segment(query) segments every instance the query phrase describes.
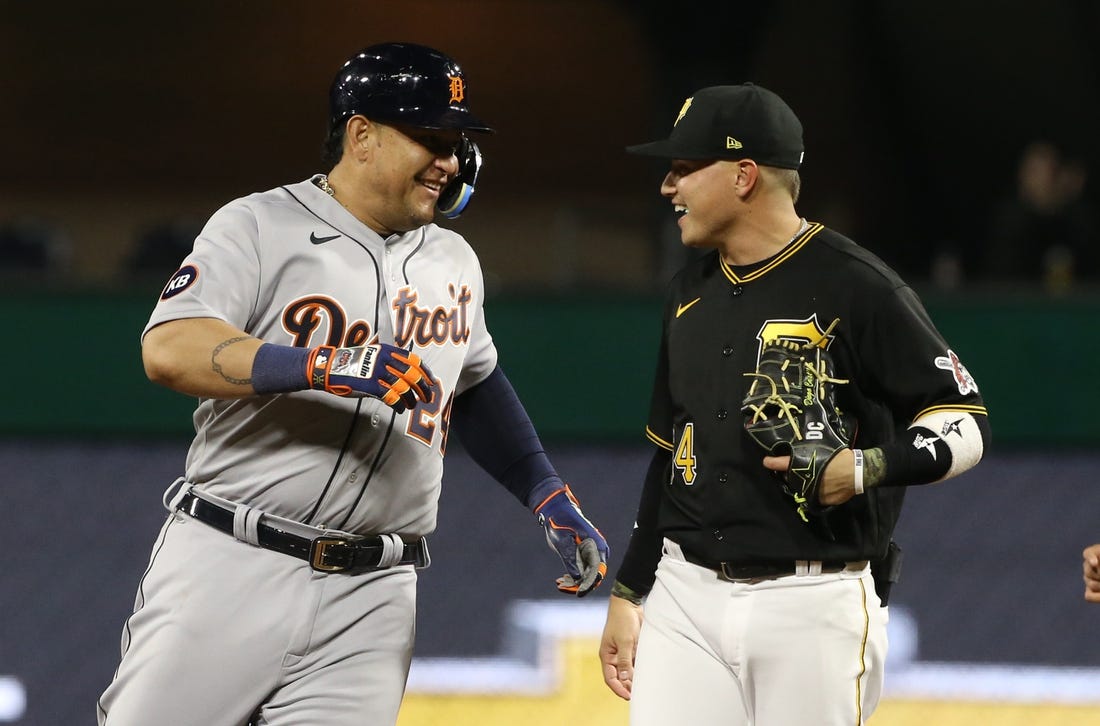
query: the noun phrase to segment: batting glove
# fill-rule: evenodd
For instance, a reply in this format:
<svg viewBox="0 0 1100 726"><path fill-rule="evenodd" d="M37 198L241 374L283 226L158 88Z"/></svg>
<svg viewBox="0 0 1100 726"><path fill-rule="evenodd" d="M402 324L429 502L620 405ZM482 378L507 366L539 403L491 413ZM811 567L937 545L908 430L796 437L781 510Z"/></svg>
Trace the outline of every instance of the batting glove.
<svg viewBox="0 0 1100 726"><path fill-rule="evenodd" d="M607 570L606 562L609 554L609 547L603 535L583 514L578 501L566 484L545 498L534 510L540 524L544 527L548 544L562 559L568 572L556 581L560 591L582 597L601 584Z"/></svg>
<svg viewBox="0 0 1100 726"><path fill-rule="evenodd" d="M429 404L438 392L438 383L417 354L383 343L344 349L323 345L312 350L307 360L307 372L311 388L342 396L370 396L381 400L399 413L415 407L419 400Z"/></svg>

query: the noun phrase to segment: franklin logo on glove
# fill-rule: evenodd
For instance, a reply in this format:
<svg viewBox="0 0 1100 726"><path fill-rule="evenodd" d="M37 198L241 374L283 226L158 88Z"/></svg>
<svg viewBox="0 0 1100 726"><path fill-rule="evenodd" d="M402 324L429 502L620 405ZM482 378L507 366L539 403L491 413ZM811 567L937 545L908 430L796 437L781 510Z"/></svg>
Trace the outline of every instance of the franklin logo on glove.
<svg viewBox="0 0 1100 726"><path fill-rule="evenodd" d="M378 348L368 346L364 353L361 368L359 374L360 377L367 378L373 376L374 367Z"/></svg>

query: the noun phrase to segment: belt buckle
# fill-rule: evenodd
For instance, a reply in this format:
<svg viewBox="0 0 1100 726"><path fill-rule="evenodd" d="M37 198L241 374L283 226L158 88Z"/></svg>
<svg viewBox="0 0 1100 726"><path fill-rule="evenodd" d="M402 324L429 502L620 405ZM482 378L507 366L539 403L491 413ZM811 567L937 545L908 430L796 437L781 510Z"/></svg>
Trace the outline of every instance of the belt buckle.
<svg viewBox="0 0 1100 726"><path fill-rule="evenodd" d="M741 584L757 584L782 577L782 573L776 572L765 573L761 570L760 574L747 576L743 574L739 576L734 574L740 569L744 571L744 567L733 566L726 562L720 562L718 570L719 578L732 583Z"/></svg>
<svg viewBox="0 0 1100 726"><path fill-rule="evenodd" d="M334 554L333 549L346 548L349 544L346 540L338 538L322 538L313 539L310 546L309 560L311 567L315 570L323 572L342 572L349 568L346 549L343 564L332 563L330 559Z"/></svg>
<svg viewBox="0 0 1100 726"><path fill-rule="evenodd" d="M733 576L728 568L728 562L720 562L717 570L719 578L728 582L735 583L746 583L747 579L745 578L740 578Z"/></svg>

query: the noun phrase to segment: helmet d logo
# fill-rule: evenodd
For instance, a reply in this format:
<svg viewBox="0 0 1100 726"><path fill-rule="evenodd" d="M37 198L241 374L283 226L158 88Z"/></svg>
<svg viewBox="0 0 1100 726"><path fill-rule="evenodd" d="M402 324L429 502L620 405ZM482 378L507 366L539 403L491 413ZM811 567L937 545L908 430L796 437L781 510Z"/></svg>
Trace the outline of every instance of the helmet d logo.
<svg viewBox="0 0 1100 726"><path fill-rule="evenodd" d="M449 76L450 82L450 92L451 94L450 103L461 103L464 99L465 95L464 88L464 80L459 76Z"/></svg>
<svg viewBox="0 0 1100 726"><path fill-rule="evenodd" d="M329 89L329 131L341 126L352 116L358 114L380 122L399 123L418 128L446 128L491 133L492 129L470 112L466 105L469 101L465 77L460 66L446 54L429 47L411 43L382 43L365 48L348 60L338 73Z"/></svg>

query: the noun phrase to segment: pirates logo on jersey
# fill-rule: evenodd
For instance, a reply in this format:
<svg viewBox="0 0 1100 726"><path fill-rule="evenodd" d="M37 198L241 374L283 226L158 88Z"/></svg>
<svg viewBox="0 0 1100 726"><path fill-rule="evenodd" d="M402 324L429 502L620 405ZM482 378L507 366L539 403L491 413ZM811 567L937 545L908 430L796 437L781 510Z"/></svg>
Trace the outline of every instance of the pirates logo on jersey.
<svg viewBox="0 0 1100 726"><path fill-rule="evenodd" d="M816 313L807 318L799 320L790 319L766 320L758 332L757 337L759 343L758 356L764 345L775 340L788 340L800 343L811 343L817 341L817 345L823 349L828 349L835 338L826 328L821 325Z"/></svg>
<svg viewBox="0 0 1100 726"><path fill-rule="evenodd" d="M934 359L934 363L936 367L944 370L951 371L956 383L959 392L962 396L979 390L973 378L959 358L953 351L949 349L946 356L939 356Z"/></svg>
<svg viewBox="0 0 1100 726"><path fill-rule="evenodd" d="M193 265L185 265L178 270L169 280L162 292L161 300L166 300L179 294L193 285L199 276L199 270Z"/></svg>

